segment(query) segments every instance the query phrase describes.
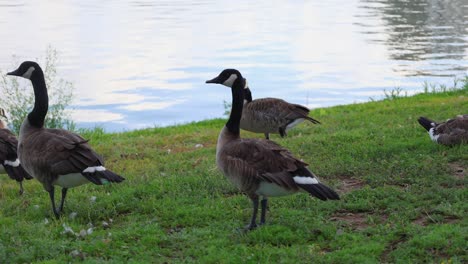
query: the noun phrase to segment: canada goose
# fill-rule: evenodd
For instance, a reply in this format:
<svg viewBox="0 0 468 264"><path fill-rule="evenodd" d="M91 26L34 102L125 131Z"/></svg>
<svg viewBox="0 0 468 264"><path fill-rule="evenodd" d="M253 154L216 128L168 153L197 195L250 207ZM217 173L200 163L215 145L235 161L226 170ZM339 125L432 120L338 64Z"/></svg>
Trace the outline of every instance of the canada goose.
<svg viewBox="0 0 468 264"><path fill-rule="evenodd" d="M5 113L4 109L0 109L0 162L11 179L15 180L19 183L20 187L19 195L23 194L24 191L22 183L23 179L33 179L22 167L18 158L17 151L18 141L15 135L7 128L6 123L3 122L2 118L7 119Z"/></svg>
<svg viewBox="0 0 468 264"><path fill-rule="evenodd" d="M425 117L421 117L417 120L428 132L431 139L435 142L441 144L450 146L451 145L461 144L465 143L466 145L468 142L468 115L458 115L456 118L450 119L445 122L437 123Z"/></svg>
<svg viewBox="0 0 468 264"><path fill-rule="evenodd" d="M243 90L245 81L240 72L234 69L225 69L215 78L205 82L222 84L232 89L232 109L228 120L225 126L221 131L218 138L216 153L216 161L218 167L228 179L249 196L253 204L253 213L250 223L246 228L250 230L256 227L256 219L259 202L259 196L262 196L260 224L264 224L267 204L267 197L287 195L303 190L322 200L338 200L339 196L335 191L318 181L315 175L307 168L307 164L296 158L286 149L270 140L260 139L241 139L240 134L240 123L244 101L244 95Z"/></svg>
<svg viewBox="0 0 468 264"><path fill-rule="evenodd" d="M257 133L264 133L266 139L269 139L269 133L278 133L282 137L286 136L288 130L292 128L305 120L307 120L315 124L320 124L319 121L308 116L310 111L307 107L297 104L293 104L277 98L263 98L252 100L252 96L251 91L246 81L244 92L244 103L242 117L240 123L240 128L246 130Z"/></svg>
<svg viewBox="0 0 468 264"><path fill-rule="evenodd" d="M32 175L43 184L44 188L49 194L54 214L58 219L63 207L68 188L74 187L91 182L98 185L102 185L111 182L122 182L124 178L110 171L105 168L103 159L89 146L88 141L77 134L61 129L52 129L44 128L44 120L48 110L48 95L43 72L40 66L35 62L29 61L25 61L14 71L8 73L8 75L18 76L31 80L34 91L35 99L34 107L22 124L20 129L18 150L21 163L26 171ZM62 186L62 195L59 210L56 209L54 197L54 185Z"/></svg>

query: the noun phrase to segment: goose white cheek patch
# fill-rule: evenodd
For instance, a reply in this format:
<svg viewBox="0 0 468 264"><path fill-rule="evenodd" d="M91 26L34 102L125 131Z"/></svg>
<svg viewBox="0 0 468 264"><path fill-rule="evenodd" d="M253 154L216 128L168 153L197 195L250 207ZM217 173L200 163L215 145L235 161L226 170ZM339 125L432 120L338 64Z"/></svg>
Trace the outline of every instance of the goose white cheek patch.
<svg viewBox="0 0 468 264"><path fill-rule="evenodd" d="M4 165L8 165L14 167L18 167L20 163L19 159L14 160L16 161L12 161L6 160L4 161Z"/></svg>
<svg viewBox="0 0 468 264"><path fill-rule="evenodd" d="M231 74L231 75L227 80L223 82L223 86L224 85L228 87L232 87L232 86L234 82L237 78L237 75L235 74Z"/></svg>
<svg viewBox="0 0 468 264"><path fill-rule="evenodd" d="M97 171L105 171L106 169L105 167L101 166L95 166L93 167L89 167L84 170L83 169L83 173L95 173Z"/></svg>
<svg viewBox="0 0 468 264"><path fill-rule="evenodd" d="M301 176L296 176L292 179L298 184L317 184L319 183L317 179L316 178Z"/></svg>
<svg viewBox="0 0 468 264"><path fill-rule="evenodd" d="M433 141L437 142L437 138L438 139L440 135L434 135L434 128L431 128L428 132L430 136L430 137Z"/></svg>
<svg viewBox="0 0 468 264"><path fill-rule="evenodd" d="M35 68L31 66L22 76L23 77L27 79L31 79L30 78L32 74L35 69Z"/></svg>

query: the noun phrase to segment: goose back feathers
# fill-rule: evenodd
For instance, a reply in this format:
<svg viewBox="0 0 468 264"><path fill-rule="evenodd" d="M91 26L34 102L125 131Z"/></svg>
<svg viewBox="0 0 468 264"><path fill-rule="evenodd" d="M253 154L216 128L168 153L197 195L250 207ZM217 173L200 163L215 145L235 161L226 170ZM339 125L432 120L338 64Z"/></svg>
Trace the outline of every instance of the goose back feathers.
<svg viewBox="0 0 468 264"><path fill-rule="evenodd" d="M277 98L263 98L252 100L251 92L249 87L245 87L244 92L245 97L242 116L240 126L242 129L257 133L264 133L266 138L268 139L270 133L276 133L283 137L287 135L287 131L305 120L307 120L315 124L320 124L319 121L308 116L310 111L307 107L297 104L293 104Z"/></svg>
<svg viewBox="0 0 468 264"><path fill-rule="evenodd" d="M450 146L451 145L464 144L468 144L468 115L459 115L452 119L446 120L448 121L438 123L425 117L419 117L418 121L426 130L433 141L437 143Z"/></svg>

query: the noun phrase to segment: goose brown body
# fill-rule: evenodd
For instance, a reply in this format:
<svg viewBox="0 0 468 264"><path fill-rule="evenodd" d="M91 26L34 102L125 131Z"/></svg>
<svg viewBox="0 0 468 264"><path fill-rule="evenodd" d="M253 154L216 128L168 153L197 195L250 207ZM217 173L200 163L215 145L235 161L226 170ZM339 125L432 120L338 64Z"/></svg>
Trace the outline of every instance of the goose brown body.
<svg viewBox="0 0 468 264"><path fill-rule="evenodd" d="M431 139L435 142L440 144L449 146L453 145L462 144L468 144L468 115L458 115L457 117L447 120L448 121L438 123L425 117L419 117L418 121L428 132Z"/></svg>

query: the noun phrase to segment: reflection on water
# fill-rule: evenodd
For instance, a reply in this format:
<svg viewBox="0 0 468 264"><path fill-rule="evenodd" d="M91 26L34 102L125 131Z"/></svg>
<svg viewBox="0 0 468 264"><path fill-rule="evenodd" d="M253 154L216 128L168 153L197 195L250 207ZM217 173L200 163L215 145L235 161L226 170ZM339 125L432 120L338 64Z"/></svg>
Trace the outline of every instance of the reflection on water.
<svg viewBox="0 0 468 264"><path fill-rule="evenodd" d="M106 129L118 131L158 125L167 125L223 116L223 100L230 100L230 94L225 88L204 85L204 81L228 67L238 68L249 81L254 97L277 97L312 107L319 107L365 101L370 97L379 98L385 89L400 87L410 92L421 90L423 81L442 84L451 84L454 77L462 77L466 73L468 5L465 0L414 0L410 1L370 0L282 1L277 2L240 0L234 5L226 0L124 1L18 1L0 0L0 69L4 72L18 66L11 64L11 56L16 55L19 61L42 58L47 46L51 45L60 52L59 75L75 84L76 96L74 118L82 127L92 127L96 124L103 125Z"/></svg>
<svg viewBox="0 0 468 264"><path fill-rule="evenodd" d="M357 17L364 18L357 25L363 28L361 32L367 35L367 39L371 42L386 44L389 54L389 59L400 62L395 67L395 72L400 72L406 76L420 76L424 75L437 76L455 76L457 72L467 70L466 66L459 62L466 57L467 40L468 2L464 0L414 0L410 1L402 0L362 0L359 5L361 10ZM420 61L430 61L430 63L420 63Z"/></svg>

